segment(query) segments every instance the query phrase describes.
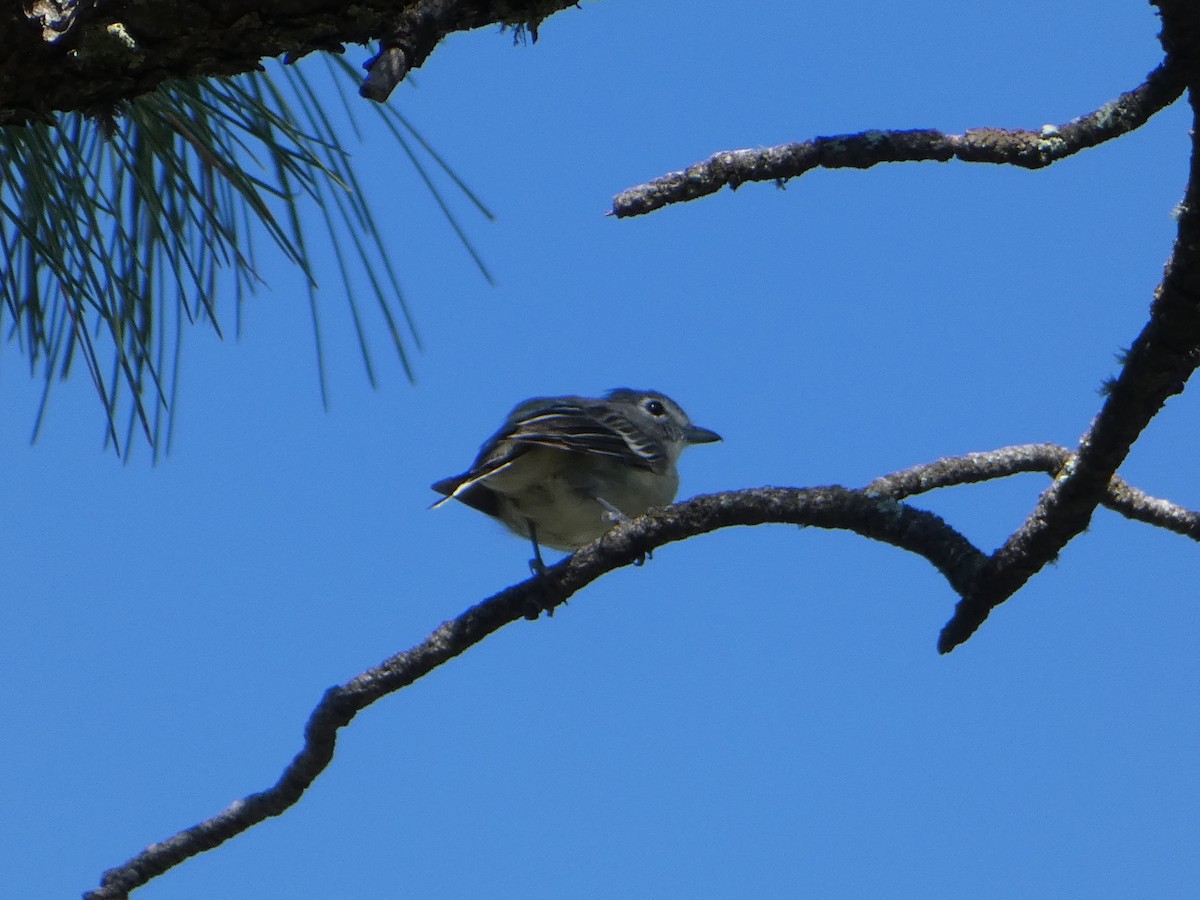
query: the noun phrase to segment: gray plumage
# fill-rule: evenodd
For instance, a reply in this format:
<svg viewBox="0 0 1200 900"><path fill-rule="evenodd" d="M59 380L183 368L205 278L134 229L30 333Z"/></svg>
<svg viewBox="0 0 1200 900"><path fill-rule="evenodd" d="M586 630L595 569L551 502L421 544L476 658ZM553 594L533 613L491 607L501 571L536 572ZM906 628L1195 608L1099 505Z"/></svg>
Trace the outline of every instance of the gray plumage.
<svg viewBox="0 0 1200 900"><path fill-rule="evenodd" d="M433 506L455 499L503 522L511 531L534 541L535 554L539 545L570 552L599 537L622 519L639 515L652 507L673 502L678 488L677 460L685 446L721 440L717 433L693 425L678 404L659 392L620 388L598 399L573 396L533 398L516 406L500 429L485 442L468 472L436 482L432 489L445 496Z"/></svg>

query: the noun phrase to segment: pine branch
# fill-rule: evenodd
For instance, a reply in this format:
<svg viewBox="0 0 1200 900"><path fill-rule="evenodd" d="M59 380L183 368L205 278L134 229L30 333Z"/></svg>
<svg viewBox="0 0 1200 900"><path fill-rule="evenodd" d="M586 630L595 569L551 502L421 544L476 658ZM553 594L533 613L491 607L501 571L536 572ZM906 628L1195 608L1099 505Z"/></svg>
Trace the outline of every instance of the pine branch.
<svg viewBox="0 0 1200 900"><path fill-rule="evenodd" d="M418 338L394 267L342 137L357 130L348 109L349 122L332 119L317 100L305 67L276 67L275 79L258 73L239 78L172 83L128 103L122 117L107 122L69 113L54 123L0 129L0 245L11 262L0 282L0 324L10 317L10 329L34 371L47 381L69 374L73 357L82 357L106 413L107 441L120 453L129 453L135 426L156 454L166 447L171 428L184 323L209 325L221 335L220 322L230 313L218 299L231 293L239 312L243 296L261 284L254 261L256 239L265 236L304 274L313 315L320 387L324 398L325 381L314 272L309 250L324 227L359 340L364 368L374 384L370 333L384 333L411 379L409 355ZM424 154L486 217L490 214L395 107L359 104L356 109L381 118L485 275L485 269L421 158ZM352 68L338 57L330 69L334 77L357 79ZM364 287L380 319L377 325L359 304Z"/></svg>
<svg viewBox="0 0 1200 900"><path fill-rule="evenodd" d="M0 13L0 57L7 64L0 69L0 125L47 121L57 110L108 114L123 102L152 91L166 81L241 74L260 70L262 60L287 54L289 62L319 51L341 52L346 44L363 44L404 33L406 23L418 20L422 57L408 60L408 69L418 66L445 34L490 25L534 28L552 13L578 4L573 0L410 0L404 3L369 0L334 7L266 0L249 8L242 4L215 4L182 0L109 0L103 4L76 0L38 0L29 4L8 3Z"/></svg>

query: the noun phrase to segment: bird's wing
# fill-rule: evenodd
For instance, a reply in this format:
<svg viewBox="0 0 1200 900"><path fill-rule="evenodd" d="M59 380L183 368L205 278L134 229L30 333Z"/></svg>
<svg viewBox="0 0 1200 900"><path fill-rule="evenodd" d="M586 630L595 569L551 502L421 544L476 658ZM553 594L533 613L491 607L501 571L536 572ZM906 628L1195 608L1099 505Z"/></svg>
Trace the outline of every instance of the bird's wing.
<svg viewBox="0 0 1200 900"><path fill-rule="evenodd" d="M462 474L441 480L431 486L444 496L430 507L435 508L452 499L457 499L489 515L496 516L496 500L486 483L488 479L510 466L522 455L537 446L619 459L626 464L662 474L670 466L662 445L634 423L606 404L573 397L536 398L517 406L503 427L484 444L470 470Z"/></svg>
<svg viewBox="0 0 1200 900"><path fill-rule="evenodd" d="M482 468L477 465L466 473L440 480L431 486L433 490L444 495L441 499L432 504L429 508L434 509L453 499L457 499L489 515L497 516L496 500L491 491L482 489L481 483L511 465L516 458L515 454L506 459Z"/></svg>
<svg viewBox="0 0 1200 900"><path fill-rule="evenodd" d="M519 410L490 444L510 443L517 446L540 446L619 459L629 465L658 472L667 466L667 460L661 444L636 424L606 404L566 401L560 401L552 405L533 408L523 413ZM482 462L487 453L480 453Z"/></svg>

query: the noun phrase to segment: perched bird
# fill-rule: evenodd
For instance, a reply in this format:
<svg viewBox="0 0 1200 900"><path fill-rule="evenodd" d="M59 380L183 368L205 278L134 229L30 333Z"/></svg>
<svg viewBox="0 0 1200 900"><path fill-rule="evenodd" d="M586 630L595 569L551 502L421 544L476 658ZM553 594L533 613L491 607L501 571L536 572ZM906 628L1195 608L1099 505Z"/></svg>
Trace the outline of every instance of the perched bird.
<svg viewBox="0 0 1200 900"><path fill-rule="evenodd" d="M685 446L722 440L716 432L693 425L678 404L661 393L618 388L597 399L573 396L532 398L515 407L499 430L485 442L468 472L433 483L432 489L444 495L433 508L454 498L500 521L515 533L532 541L535 557L530 564L535 573L544 570L539 546L570 552L598 538L619 521L640 515L651 507L673 502L679 486L677 461Z"/></svg>

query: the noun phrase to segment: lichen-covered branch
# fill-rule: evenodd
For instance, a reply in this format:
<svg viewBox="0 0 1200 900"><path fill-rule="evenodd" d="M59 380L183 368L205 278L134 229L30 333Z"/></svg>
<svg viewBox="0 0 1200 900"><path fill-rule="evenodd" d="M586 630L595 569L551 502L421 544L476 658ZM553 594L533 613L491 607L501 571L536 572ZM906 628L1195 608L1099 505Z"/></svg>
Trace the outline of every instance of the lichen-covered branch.
<svg viewBox="0 0 1200 900"><path fill-rule="evenodd" d="M868 168L881 163L952 160L1012 165L1032 169L1045 167L1058 160L1136 129L1182 94L1186 83L1170 59L1152 71L1143 84L1088 114L1061 125L1046 125L1035 131L976 128L957 135L934 130L876 130L814 139L765 148L723 151L693 165L622 192L613 199L611 214L620 217L643 215L670 204L689 201L749 182L773 181L780 184L816 168Z"/></svg>
<svg viewBox="0 0 1200 900"><path fill-rule="evenodd" d="M92 900L119 898L187 859L212 848L293 805L332 759L337 731L370 703L411 683L508 624L538 610L551 610L606 572L633 563L658 546L730 525L750 525L777 522L845 529L919 553L929 559L957 589L966 587L984 558L976 548L936 516L892 500L838 487L805 489L767 488L699 497L622 524L543 574L496 594L438 628L418 646L394 656L343 685L328 690L309 719L302 748L273 787L239 800L217 815L150 847L123 865L105 873L100 888L85 895Z"/></svg>
<svg viewBox="0 0 1200 900"><path fill-rule="evenodd" d="M1074 457L1071 451L1059 445L1043 444L1016 445L995 450L942 459L876 479L865 488L868 493L898 500L940 488L997 479L1020 473L1041 472L1056 477ZM1100 504L1133 520L1154 525L1200 542L1200 512L1188 510L1166 500L1150 496L1113 475Z"/></svg>
<svg viewBox="0 0 1200 900"><path fill-rule="evenodd" d="M1096 506L1106 498L1113 475L1140 433L1169 397L1182 391L1188 378L1200 362L1200 315L1188 328L1170 332L1182 341L1192 340L1191 346L1163 347L1165 323L1177 318L1162 311L1164 298L1171 295L1169 274L1155 305L1157 313L1135 343L1131 356L1097 419L1082 440L1078 451L1060 471L1025 522L990 559L980 574L976 587L963 598L939 639L939 650L947 652L970 637L995 607L1009 598L1031 577L1054 558L1068 542L1087 528ZM1117 493L1117 507L1147 521L1155 521L1155 504L1137 501L1127 494Z"/></svg>
<svg viewBox="0 0 1200 900"><path fill-rule="evenodd" d="M1189 40L1189 101L1193 110L1193 142L1187 190L1178 210L1176 242L1162 282L1151 305L1149 321L1128 352L1122 372L1109 387L1106 401L1073 456L1057 475L1053 484L1045 491L1027 520L990 559L980 574L977 586L965 595L939 638L939 648L945 653L970 637L995 607L1006 600L1088 526L1095 508L1105 498L1112 478L1135 441L1170 396L1180 393L1200 362L1200 152L1194 139L1200 124L1197 90L1200 86L1200 14L1194 7L1186 12L1188 20L1172 32L1175 41ZM1148 515L1149 506L1140 506L1139 510Z"/></svg>
<svg viewBox="0 0 1200 900"><path fill-rule="evenodd" d="M1194 139L1200 123L1196 93L1200 86L1200 8L1180 0L1159 0L1164 25L1161 38L1166 58L1138 88L1071 122L1038 130L976 129L957 135L934 131L870 131L757 150L729 151L614 197L613 215L637 215L751 181L784 181L815 168L868 167L884 162L955 159L1038 168L1133 130L1187 91L1193 110L1193 153L1185 201L1179 206L1178 235L1168 269L1151 308L1150 321L1133 344L1119 378L1110 386L1106 402L1075 452L1054 465L1055 479L1021 527L986 561L940 636L939 649L946 653L972 635L993 609L1012 595L1088 525L1096 506L1105 502L1126 514L1193 536L1195 521L1146 497L1130 493L1114 476L1136 439L1169 397L1180 392L1200 362L1200 160ZM1054 455L1023 448L1008 458L971 460L975 478L987 478L996 467L1049 466ZM908 491L936 486L941 475L936 466L909 476L914 484L893 486ZM885 495L889 486L876 484L872 489Z"/></svg>
<svg viewBox="0 0 1200 900"><path fill-rule="evenodd" d="M861 490L834 487L808 488L764 488L705 495L620 524L542 575L503 590L440 626L417 646L398 654L344 684L328 690L308 720L303 746L273 787L240 799L213 817L150 847L123 865L105 873L101 887L86 896L92 900L120 898L187 859L216 846L294 805L332 760L338 731L371 703L410 684L508 624L555 608L586 586L611 570L643 560L646 554L666 544L730 526L778 523L846 530L914 552L928 560L960 596L975 589L989 559L940 517L900 502L901 497L955 484L967 484L1027 471L1057 471L1073 458L1067 449L1041 443L945 459L882 477ZM1200 515L1148 496L1114 480L1108 502L1131 516L1196 537L1200 532Z"/></svg>

